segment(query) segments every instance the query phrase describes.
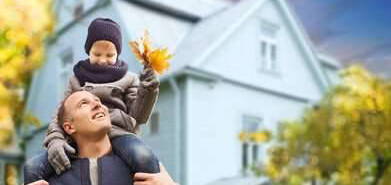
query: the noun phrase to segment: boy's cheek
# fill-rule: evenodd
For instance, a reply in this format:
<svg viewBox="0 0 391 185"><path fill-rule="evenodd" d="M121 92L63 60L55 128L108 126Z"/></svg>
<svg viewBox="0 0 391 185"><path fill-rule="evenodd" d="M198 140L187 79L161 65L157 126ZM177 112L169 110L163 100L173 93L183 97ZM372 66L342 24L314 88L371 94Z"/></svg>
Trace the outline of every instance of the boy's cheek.
<svg viewBox="0 0 391 185"><path fill-rule="evenodd" d="M90 63L93 64L95 63L95 58L90 56L89 59Z"/></svg>
<svg viewBox="0 0 391 185"><path fill-rule="evenodd" d="M115 60L111 60L110 63L112 65L113 65L117 62Z"/></svg>

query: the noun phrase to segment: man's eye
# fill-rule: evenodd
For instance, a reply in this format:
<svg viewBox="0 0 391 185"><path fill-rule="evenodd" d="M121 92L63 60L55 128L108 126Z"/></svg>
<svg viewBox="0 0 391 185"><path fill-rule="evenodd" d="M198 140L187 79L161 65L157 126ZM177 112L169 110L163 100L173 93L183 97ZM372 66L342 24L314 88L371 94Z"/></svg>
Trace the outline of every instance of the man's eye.
<svg viewBox="0 0 391 185"><path fill-rule="evenodd" d="M87 105L89 103L87 101L83 101L80 103L80 107Z"/></svg>
<svg viewBox="0 0 391 185"><path fill-rule="evenodd" d="M95 54L95 56L100 57L102 55L100 54Z"/></svg>
<svg viewBox="0 0 391 185"><path fill-rule="evenodd" d="M107 57L111 57L110 58L114 56L113 54L108 54Z"/></svg>

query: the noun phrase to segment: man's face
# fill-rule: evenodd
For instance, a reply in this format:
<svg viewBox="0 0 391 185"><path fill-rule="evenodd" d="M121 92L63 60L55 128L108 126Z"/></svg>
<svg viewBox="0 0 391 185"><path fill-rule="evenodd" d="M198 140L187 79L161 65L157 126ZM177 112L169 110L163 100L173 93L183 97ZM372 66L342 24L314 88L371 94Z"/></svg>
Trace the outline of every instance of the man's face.
<svg viewBox="0 0 391 185"><path fill-rule="evenodd" d="M91 48L89 52L89 59L91 64L102 65L113 65L116 63L117 57L117 53L115 45L111 42L105 40L95 41Z"/></svg>
<svg viewBox="0 0 391 185"><path fill-rule="evenodd" d="M92 137L101 136L107 134L111 127L111 122L107 107L101 103L99 98L92 94L86 91L78 91L69 96L66 100L64 105L66 113L65 114L66 119L63 126L65 131L70 135L81 138L86 137Z"/></svg>

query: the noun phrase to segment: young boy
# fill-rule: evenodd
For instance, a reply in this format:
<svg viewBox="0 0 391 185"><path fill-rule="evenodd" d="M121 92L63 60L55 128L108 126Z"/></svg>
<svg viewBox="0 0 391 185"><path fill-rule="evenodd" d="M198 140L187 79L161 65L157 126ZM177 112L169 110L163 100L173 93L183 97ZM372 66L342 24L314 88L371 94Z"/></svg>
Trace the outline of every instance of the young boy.
<svg viewBox="0 0 391 185"><path fill-rule="evenodd" d="M132 133L137 133L140 124L146 123L150 115L158 95L159 89L159 82L153 70L150 66L145 66L143 71L139 79L135 74L128 72L128 65L118 57L122 49L122 38L120 28L118 24L110 19L104 18L97 18L89 25L87 38L85 44L85 51L89 55L88 59L79 61L74 67L74 75L70 78L67 91L65 93L65 97L73 92L83 90L89 91L99 97L104 105L108 107L113 127L109 134L114 152L127 163L127 165L137 172L156 173L160 172L158 161L154 155L146 154L144 148L136 147L132 147L132 143L137 143L141 141ZM28 164L27 169L34 171L33 175L25 178L25 183L32 182L42 179L45 179L53 174L53 168L58 175L71 167L69 156L74 156L77 152L65 135L63 130L57 123L56 117L49 126L44 144L47 148L47 152ZM141 160L146 158L154 158L151 160Z"/></svg>

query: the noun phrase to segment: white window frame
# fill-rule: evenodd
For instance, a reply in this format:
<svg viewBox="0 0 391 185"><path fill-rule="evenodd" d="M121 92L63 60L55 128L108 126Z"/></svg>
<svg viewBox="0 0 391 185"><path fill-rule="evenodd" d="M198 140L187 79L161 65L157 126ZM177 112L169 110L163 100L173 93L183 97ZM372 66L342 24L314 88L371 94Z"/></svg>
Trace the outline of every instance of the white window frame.
<svg viewBox="0 0 391 185"><path fill-rule="evenodd" d="M278 25L264 19L260 20L259 30L258 43L259 41L258 47L259 45L259 52L261 67L260 66L261 71L265 72L271 72L278 73L279 69L279 46L278 35L279 29L280 29ZM265 52L263 55L263 43L265 43ZM274 46L274 60L273 57L272 49ZM270 32L270 35L266 34L266 32ZM265 31L263 30L266 29Z"/></svg>
<svg viewBox="0 0 391 185"><path fill-rule="evenodd" d="M58 56L59 56L60 68L60 82L61 80L60 89L61 89L60 94L61 98L63 96L68 84L68 80L71 74L74 63L75 54L72 47L67 47L64 49L62 49ZM71 57L70 61L66 62L64 62L64 58L68 56L66 55L70 55Z"/></svg>
<svg viewBox="0 0 391 185"><path fill-rule="evenodd" d="M262 69L264 70L277 72L277 63L279 57L278 56L278 45L276 40L274 39L267 38L263 37L260 37L259 40L261 60ZM273 60L272 56L272 47L276 48L275 49L275 56ZM262 50L263 43L265 43L265 55L263 56L262 52L263 48Z"/></svg>
<svg viewBox="0 0 391 185"><path fill-rule="evenodd" d="M250 172L249 166L250 168L254 163L259 161L259 157L260 148L258 143L250 142L242 142L241 145L241 152L242 150L241 157L241 166L243 174L244 175L248 175ZM254 131L253 129L252 132L255 132L263 128L263 118L259 116L250 115L245 113L242 117L241 122L242 126L241 127L241 131L250 131L244 126L246 119L254 121L257 121L257 125ZM246 151L247 157L246 155L247 162L244 161L244 145L247 145ZM257 147L257 152L258 156L253 156L254 152L254 147Z"/></svg>

